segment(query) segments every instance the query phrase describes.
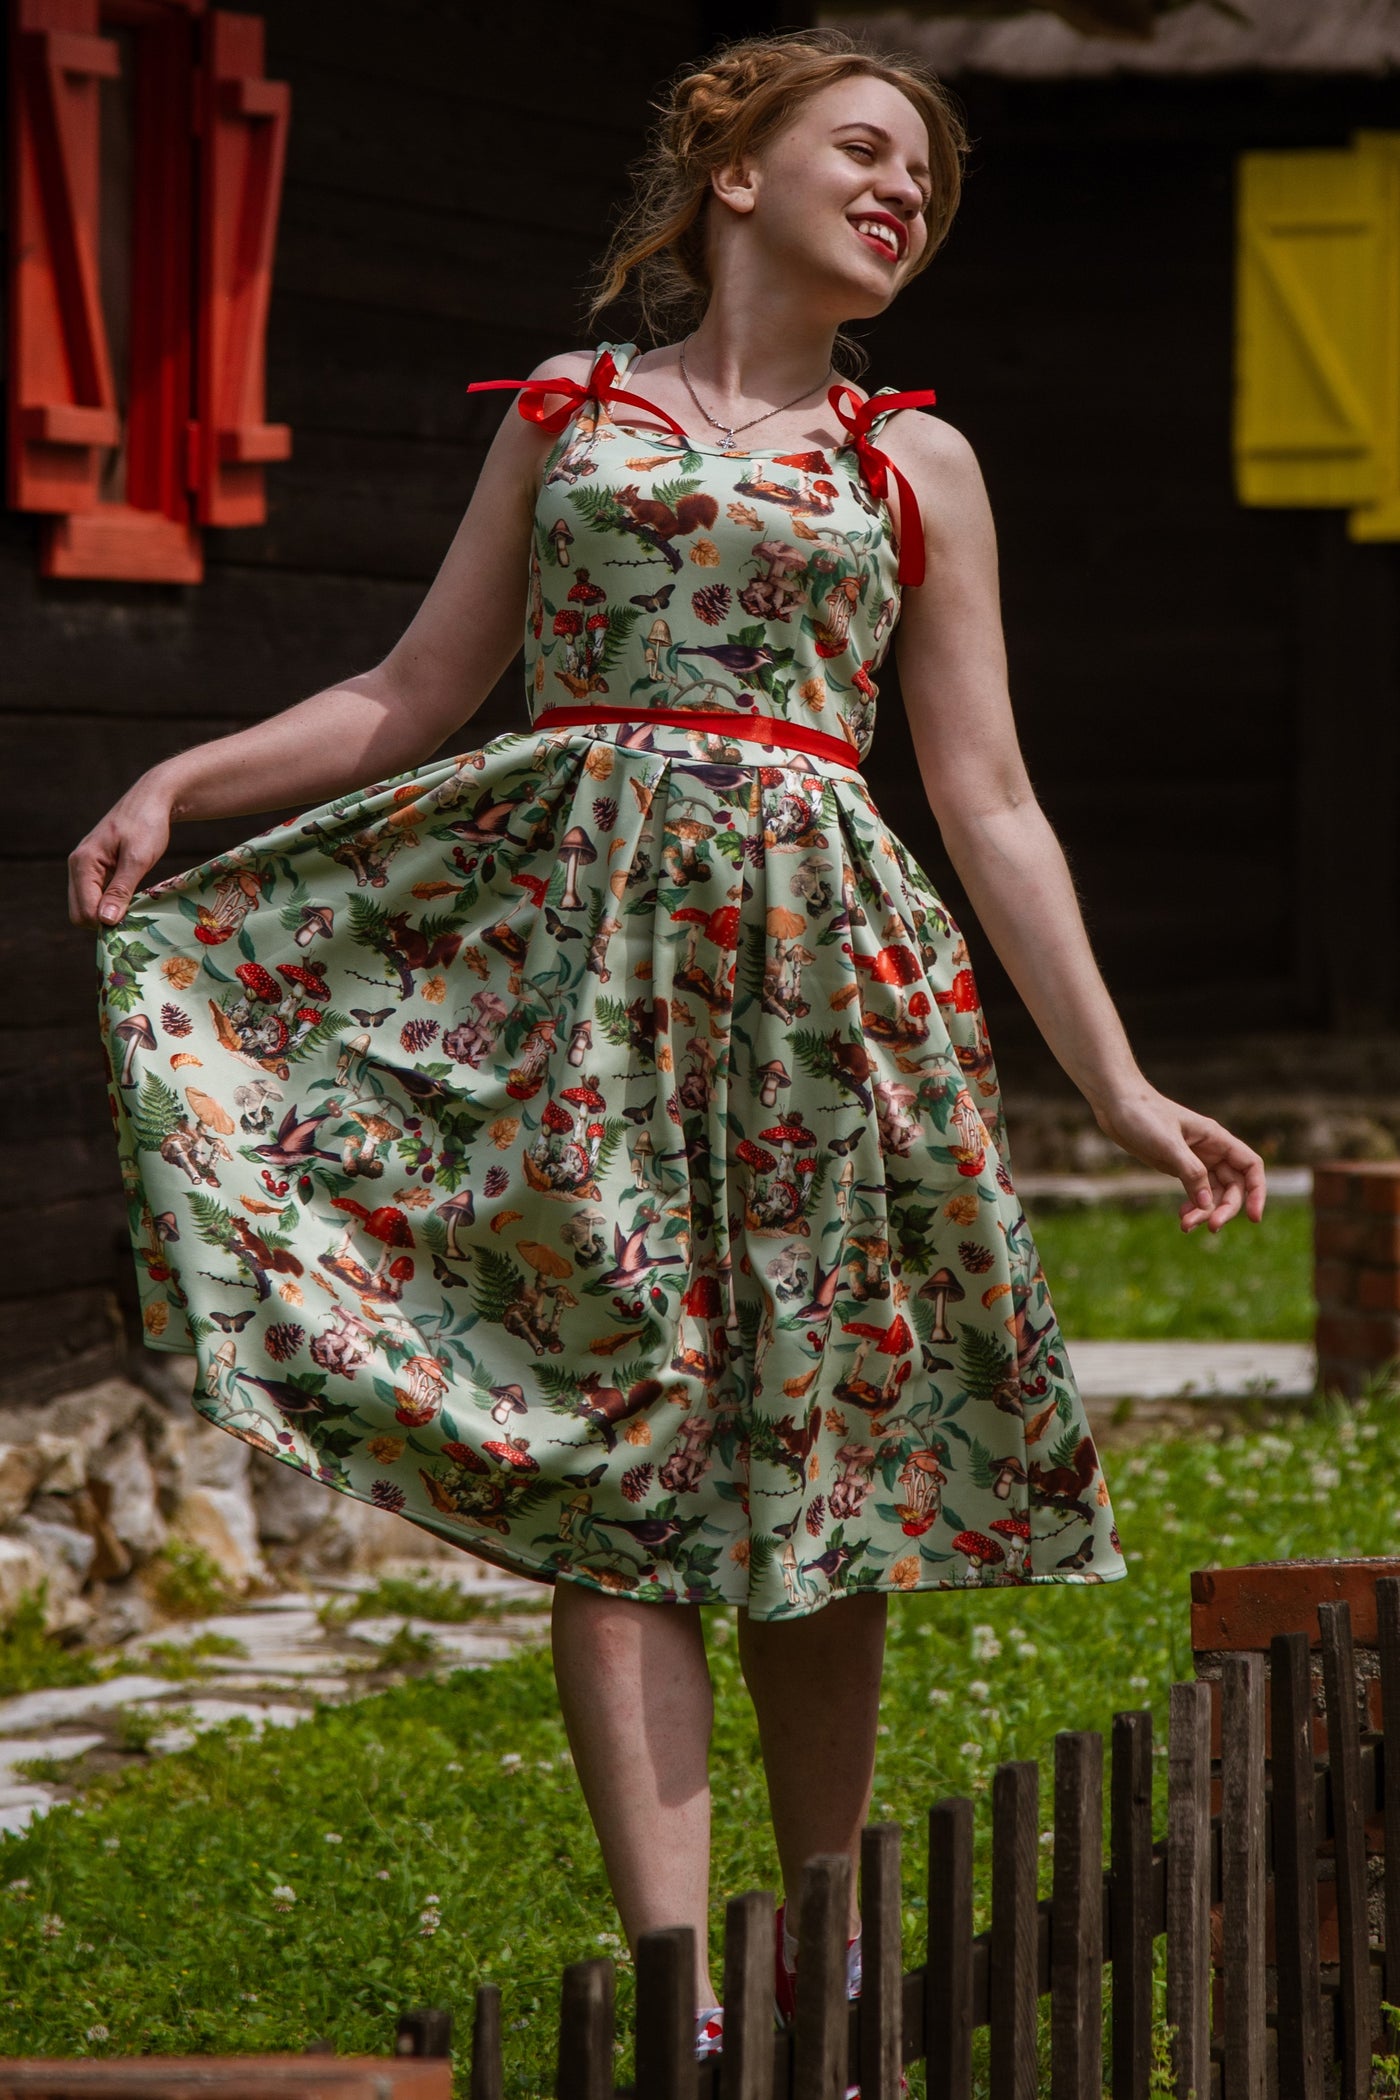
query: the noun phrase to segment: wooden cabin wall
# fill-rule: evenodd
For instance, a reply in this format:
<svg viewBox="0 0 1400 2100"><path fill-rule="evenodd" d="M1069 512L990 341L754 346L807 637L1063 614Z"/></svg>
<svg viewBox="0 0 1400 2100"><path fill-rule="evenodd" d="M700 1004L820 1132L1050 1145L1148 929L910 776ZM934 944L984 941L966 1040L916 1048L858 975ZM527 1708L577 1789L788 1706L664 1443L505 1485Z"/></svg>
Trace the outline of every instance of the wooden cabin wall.
<svg viewBox="0 0 1400 2100"><path fill-rule="evenodd" d="M977 445L998 517L1013 688L1033 778L1069 852L1099 953L1139 1044L1256 1042L1261 1031L1313 1031L1324 1046L1358 1027L1396 1029L1394 982L1397 604L1395 552L1347 546L1340 517L1240 510L1230 489L1229 440L1233 160L1244 146L1342 143L1356 123L1400 124L1389 88L1361 83L1175 82L1017 86L958 83L978 143L964 207L945 255L870 336L872 384L937 385L942 409ZM207 536L208 580L191 588L41 582L32 519L0 511L0 762L6 787L0 1029L0 1396L36 1398L110 1369L131 1272L97 1047L90 937L66 926L62 865L72 843L146 763L272 710L378 658L410 617L464 507L499 405L465 402L468 377L517 374L557 347L584 342L578 295L661 80L732 21L716 10L607 0L582 15L545 0L516 18L436 0L266 0L269 68L295 95L269 339L269 415L294 426L294 458L270 471L267 526ZM880 807L950 897L971 937L1004 1072L1033 1084L1044 1060L943 859L916 773L891 662L870 781ZM167 873L249 833L244 820L182 831ZM522 719L515 672L472 720L478 742Z"/></svg>
<svg viewBox="0 0 1400 2100"><path fill-rule="evenodd" d="M265 0L269 75L292 83L293 110L269 333L268 414L293 426L293 459L269 471L270 517L264 528L206 534L207 580L194 587L45 582L36 575L36 520L0 509L0 777L6 784L0 958L10 993L0 1009L0 1396L33 1399L104 1373L120 1356L118 1300L130 1290L130 1263L97 1043L92 938L66 924L63 863L73 844L144 766L186 745L237 727L378 660L409 620L452 535L507 397L464 398L467 379L519 374L553 351L586 343L578 297L650 116L648 101L674 66L701 50L708 26L695 8L603 0L582 11L545 0L517 11L415 0ZM258 828L247 819L183 829L162 873L189 865ZM524 703L517 671L472 719L478 742L520 721Z"/></svg>
<svg viewBox="0 0 1400 2100"><path fill-rule="evenodd" d="M938 387L939 409L977 448L997 519L1013 695L1032 778L1070 858L1098 956L1142 1053L1182 1070L1236 1042L1241 1084L1262 1037L1297 1036L1297 1081L1326 1089L1328 1051L1359 1030L1400 1045L1396 926L1400 921L1400 548L1348 543L1343 513L1243 509L1231 488L1234 170L1240 151L1345 145L1356 127L1400 129L1400 88L1390 81L1262 78L1016 83L966 77L952 83L975 141L963 205L946 249L871 337L873 382ZM961 912L964 904L926 813L895 680L882 684L881 805ZM969 913L965 913L1005 1078L1037 1087L1057 1077Z"/></svg>

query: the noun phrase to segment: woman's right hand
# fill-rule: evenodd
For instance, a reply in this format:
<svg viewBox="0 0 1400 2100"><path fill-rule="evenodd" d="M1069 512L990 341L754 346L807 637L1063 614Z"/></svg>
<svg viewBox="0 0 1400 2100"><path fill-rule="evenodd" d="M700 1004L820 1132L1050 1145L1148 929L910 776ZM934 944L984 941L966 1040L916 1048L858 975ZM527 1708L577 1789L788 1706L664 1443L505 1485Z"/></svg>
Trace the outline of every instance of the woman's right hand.
<svg viewBox="0 0 1400 2100"><path fill-rule="evenodd" d="M75 848L69 859L68 903L71 923L96 928L119 924L140 882L168 847L172 817L172 795L153 772L140 778Z"/></svg>

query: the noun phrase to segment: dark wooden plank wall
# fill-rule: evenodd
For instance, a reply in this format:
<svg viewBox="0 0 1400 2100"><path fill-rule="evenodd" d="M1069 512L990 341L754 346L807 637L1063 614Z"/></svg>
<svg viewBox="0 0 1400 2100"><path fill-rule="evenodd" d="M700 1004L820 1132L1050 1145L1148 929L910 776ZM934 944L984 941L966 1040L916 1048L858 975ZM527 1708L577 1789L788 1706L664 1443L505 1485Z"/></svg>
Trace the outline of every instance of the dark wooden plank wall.
<svg viewBox="0 0 1400 2100"><path fill-rule="evenodd" d="M968 77L953 83L977 143L963 207L946 250L874 337L876 382L937 386L941 411L976 445L997 514L1013 691L1032 777L1068 851L1103 968L1142 1049L1184 1050L1253 1032L1397 1031L1395 926L1400 903L1393 813L1400 788L1400 549L1348 543L1343 513L1245 510L1234 501L1230 463L1235 161L1242 150L1345 145L1356 127L1400 128L1400 89L1393 81L1268 78L1010 83ZM959 907L962 901L926 816L893 679L882 687L886 811ZM1006 1079L1040 1085L1048 1066L985 943L974 950Z"/></svg>
<svg viewBox="0 0 1400 2100"><path fill-rule="evenodd" d="M292 84L294 110L270 324L269 414L294 426L294 459L270 473L271 513L264 529L209 534L207 581L192 588L44 583L35 574L36 521L0 510L0 777L9 785L1 845L0 963L14 992L0 1015L0 1092L6 1136L0 1159L0 1397L35 1398L105 1372L115 1358L118 1295L128 1290L130 1266L96 1045L91 938L66 926L62 867L70 846L141 768L159 756L273 710L378 659L408 621L458 522L501 405L465 400L468 378L516 374L555 350L583 345L579 294L650 117L648 103L672 68L705 47L710 23L701 7L606 0L584 12L546 0L517 13L431 0L267 0L268 71ZM167 873L255 829L243 820L182 830ZM523 718L523 698L512 676L473 720L478 742Z"/></svg>
<svg viewBox="0 0 1400 2100"><path fill-rule="evenodd" d="M1365 963L1394 925L1394 861L1396 593L1393 552L1347 548L1338 518L1238 510L1228 476L1233 157L1242 146L1342 143L1354 124L1400 122L1386 84L1204 82L1027 86L959 82L978 146L966 203L947 253L871 338L870 384L937 385L942 408L978 446L998 514L1014 688L1033 777L1069 849L1103 965L1140 1041L1353 1024L1360 995L1370 1024L1395 1025L1394 994ZM0 1393L33 1397L106 1369L129 1264L97 1063L89 941L64 921L61 863L72 841L146 762L288 702L379 657L410 616L462 510L499 405L465 403L466 378L509 374L582 339L578 295L662 78L710 39L718 10L606 0L586 16L543 0L526 21L444 0L396 0L391 23L376 0L267 0L270 71L293 84L294 116L271 321L269 413L294 425L295 457L271 472L272 512L264 529L210 535L208 580L196 589L40 583L31 519L0 512L0 775L6 782L0 1091L9 1138L0 1156ZM892 665L871 782L886 813L968 924L1005 1072L1035 1071L1034 1042L946 867L914 771ZM250 831L247 820L183 832L171 868ZM473 721L476 742L520 718L513 675Z"/></svg>

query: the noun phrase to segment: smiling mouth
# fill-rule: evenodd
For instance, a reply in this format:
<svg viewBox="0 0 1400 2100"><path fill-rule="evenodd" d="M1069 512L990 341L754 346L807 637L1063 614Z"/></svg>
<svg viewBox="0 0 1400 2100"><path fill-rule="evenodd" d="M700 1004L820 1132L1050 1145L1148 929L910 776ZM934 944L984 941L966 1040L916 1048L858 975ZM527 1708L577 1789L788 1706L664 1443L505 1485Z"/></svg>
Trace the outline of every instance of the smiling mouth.
<svg viewBox="0 0 1400 2100"><path fill-rule="evenodd" d="M851 220L855 231L865 244L887 260L896 263L902 259L904 244L902 238L888 222L865 219Z"/></svg>

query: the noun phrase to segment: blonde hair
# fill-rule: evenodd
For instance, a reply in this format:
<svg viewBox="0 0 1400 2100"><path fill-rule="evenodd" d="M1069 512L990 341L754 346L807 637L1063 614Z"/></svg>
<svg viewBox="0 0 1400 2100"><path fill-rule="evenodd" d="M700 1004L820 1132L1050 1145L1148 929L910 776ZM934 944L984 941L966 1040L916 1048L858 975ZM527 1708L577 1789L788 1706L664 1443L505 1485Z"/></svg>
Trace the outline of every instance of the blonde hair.
<svg viewBox="0 0 1400 2100"><path fill-rule="evenodd" d="M947 235L958 205L968 140L962 120L935 74L916 56L878 54L839 29L822 28L785 34L752 36L725 43L709 58L675 76L662 99L651 106L660 113L643 154L630 170L633 189L587 293L586 327L595 327L599 313L631 287L642 338L656 343L696 325L712 292L705 255L705 211L712 173L760 151L808 99L834 81L859 75L886 80L907 97L924 121L929 141L931 196L924 214L929 236L913 275L926 267ZM869 360L860 344L842 330L835 339L837 367L860 371Z"/></svg>

